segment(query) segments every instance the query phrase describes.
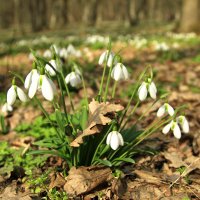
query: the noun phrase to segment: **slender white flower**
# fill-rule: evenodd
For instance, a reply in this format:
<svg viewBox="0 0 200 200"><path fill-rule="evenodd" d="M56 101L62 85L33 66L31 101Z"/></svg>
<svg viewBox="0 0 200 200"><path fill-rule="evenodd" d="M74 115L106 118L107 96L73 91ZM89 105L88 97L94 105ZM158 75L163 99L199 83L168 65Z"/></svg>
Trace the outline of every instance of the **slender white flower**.
<svg viewBox="0 0 200 200"><path fill-rule="evenodd" d="M110 145L110 147L114 150L116 150L120 145L122 146L124 145L124 141L122 136L119 132L115 131L113 131L109 133L107 137L106 144L109 145Z"/></svg>
<svg viewBox="0 0 200 200"><path fill-rule="evenodd" d="M180 125L184 133L189 133L189 123L186 118L186 117L182 115L178 117L177 116L177 121Z"/></svg>
<svg viewBox="0 0 200 200"><path fill-rule="evenodd" d="M46 58L51 58L52 56L52 52L48 49L44 51L43 56Z"/></svg>
<svg viewBox="0 0 200 200"><path fill-rule="evenodd" d="M45 75L41 75L37 76L34 80L34 82L33 80L29 89L28 96L32 99L35 95L37 91L37 90L41 90L42 94L46 100L51 101L53 100L56 92L56 88L52 80L50 79Z"/></svg>
<svg viewBox="0 0 200 200"><path fill-rule="evenodd" d="M57 64L56 60L53 59L48 62L54 67L54 69L49 65L50 64L46 64L45 67L46 71L51 75L49 76L55 76L56 74L57 73L53 70L55 69L55 70L59 71L60 69L58 63Z"/></svg>
<svg viewBox="0 0 200 200"><path fill-rule="evenodd" d="M121 63L117 63L112 70L111 75L112 78L116 81L123 80L127 80L129 75L128 76L128 72L125 66Z"/></svg>
<svg viewBox="0 0 200 200"><path fill-rule="evenodd" d="M34 79L38 76L39 76L37 69L32 69L31 72L29 72L25 79L24 87L27 89L29 89L29 88L31 84L33 80L34 82Z"/></svg>
<svg viewBox="0 0 200 200"><path fill-rule="evenodd" d="M103 63L107 61L107 66L110 67L113 65L111 64L116 64L115 60L114 62L114 58L115 56L113 52L108 53L110 52L107 50L101 54L98 62L100 66L101 65L103 64Z"/></svg>
<svg viewBox="0 0 200 200"><path fill-rule="evenodd" d="M158 109L157 113L157 117L162 117L166 112L171 116L175 115L174 114L174 108L170 105L168 103L164 103L164 105L163 105Z"/></svg>
<svg viewBox="0 0 200 200"><path fill-rule="evenodd" d="M164 133L162 134L167 134L170 130L170 128L173 132L174 136L178 139L182 138L181 137L181 131L179 126L178 123L172 120L171 122L164 127L162 131Z"/></svg>
<svg viewBox="0 0 200 200"><path fill-rule="evenodd" d="M69 84L69 82L71 86L77 88L81 85L82 81L81 80L80 74L76 72L72 72L68 74L65 79L66 83Z"/></svg>
<svg viewBox="0 0 200 200"><path fill-rule="evenodd" d="M12 112L13 111L13 107L7 103L5 103L2 107L2 111L3 113Z"/></svg>
<svg viewBox="0 0 200 200"><path fill-rule="evenodd" d="M147 81L149 82L143 82L139 88L138 91L138 95L140 100L143 101L147 98L147 95L149 91L150 96L152 99L156 99L157 89L154 82L150 80Z"/></svg>
<svg viewBox="0 0 200 200"><path fill-rule="evenodd" d="M7 104L11 106L15 103L17 96L22 102L26 102L27 101L27 97L23 90L17 86L16 85L12 85L9 89L7 93Z"/></svg>

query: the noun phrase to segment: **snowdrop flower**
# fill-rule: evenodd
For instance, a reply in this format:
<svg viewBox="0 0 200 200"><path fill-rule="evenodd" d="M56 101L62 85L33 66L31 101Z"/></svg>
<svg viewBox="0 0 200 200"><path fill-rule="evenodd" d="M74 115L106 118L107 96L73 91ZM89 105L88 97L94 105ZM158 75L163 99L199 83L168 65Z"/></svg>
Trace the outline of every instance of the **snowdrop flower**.
<svg viewBox="0 0 200 200"><path fill-rule="evenodd" d="M28 96L32 99L35 95L37 91L37 90L41 90L42 94L46 100L51 101L54 99L54 96L56 92L56 88L52 80L50 79L45 75L41 75L37 76L31 84L29 89Z"/></svg>
<svg viewBox="0 0 200 200"><path fill-rule="evenodd" d="M58 63L57 64L56 60L53 59L48 62L54 67L54 69L49 65L50 64L46 64L45 67L46 71L51 75L49 76L55 76L56 74L57 73L53 70L55 69L55 70L59 71L60 69Z"/></svg>
<svg viewBox="0 0 200 200"><path fill-rule="evenodd" d="M2 111L3 113L12 112L13 111L13 107L7 103L5 103L2 107Z"/></svg>
<svg viewBox="0 0 200 200"><path fill-rule="evenodd" d="M67 59L68 55L68 52L66 48L62 48L59 53L60 57L65 58L63 59Z"/></svg>
<svg viewBox="0 0 200 200"><path fill-rule="evenodd" d="M143 82L139 88L138 91L138 95L140 100L143 101L146 99L148 93L149 91L149 93L151 97L151 98L156 99L157 89L154 82L149 79L148 82Z"/></svg>
<svg viewBox="0 0 200 200"><path fill-rule="evenodd" d="M30 73L29 71L29 74L26 76L24 86L26 89L29 89L30 86L33 80L34 81L37 77L38 76L39 76L37 69L32 69Z"/></svg>
<svg viewBox="0 0 200 200"><path fill-rule="evenodd" d="M181 137L181 131L179 126L178 123L172 120L171 122L164 127L162 131L164 133L162 134L167 134L170 130L170 128L173 132L174 136L178 139L182 138Z"/></svg>
<svg viewBox="0 0 200 200"><path fill-rule="evenodd" d="M52 56L52 52L48 49L44 51L43 56L46 58L51 58Z"/></svg>
<svg viewBox="0 0 200 200"><path fill-rule="evenodd" d="M69 84L69 82L71 86L77 88L79 87L82 81L81 80L80 74L76 72L72 72L68 74L65 79L66 83Z"/></svg>
<svg viewBox="0 0 200 200"><path fill-rule="evenodd" d="M114 57L115 56L113 52L108 53L110 52L107 50L101 54L99 59L99 63L98 61L99 65L101 65L105 62L106 62L107 59L107 66L110 67L112 66Z"/></svg>
<svg viewBox="0 0 200 200"><path fill-rule="evenodd" d="M110 147L114 150L116 150L120 145L122 146L124 145L124 141L122 136L119 132L115 131L113 131L109 133L107 137L106 144L109 145L110 145Z"/></svg>
<svg viewBox="0 0 200 200"><path fill-rule="evenodd" d="M23 90L17 86L16 85L12 85L8 91L7 92L7 104L11 106L15 103L17 96L22 102L26 102L27 101L27 97Z"/></svg>
<svg viewBox="0 0 200 200"><path fill-rule="evenodd" d="M171 116L175 115L174 114L174 110L172 106L167 103L166 103L160 107L157 112L157 117L162 117L166 112Z"/></svg>
<svg viewBox="0 0 200 200"><path fill-rule="evenodd" d="M125 66L121 63L117 63L112 70L111 75L112 78L116 81L123 80L127 80L128 78L128 72Z"/></svg>
<svg viewBox="0 0 200 200"><path fill-rule="evenodd" d="M187 117L180 115L182 116L177 117L177 121L180 125L184 133L189 133L189 124L186 118Z"/></svg>

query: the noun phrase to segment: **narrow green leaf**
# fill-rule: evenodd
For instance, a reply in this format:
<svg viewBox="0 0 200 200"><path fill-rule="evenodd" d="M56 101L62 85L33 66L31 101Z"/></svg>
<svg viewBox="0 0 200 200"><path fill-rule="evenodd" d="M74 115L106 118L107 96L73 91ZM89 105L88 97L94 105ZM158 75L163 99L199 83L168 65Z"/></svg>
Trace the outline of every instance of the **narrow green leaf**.
<svg viewBox="0 0 200 200"><path fill-rule="evenodd" d="M136 162L131 158L125 158L127 157L123 158L125 157L119 158L121 157L115 159L114 158L113 163L116 161L121 161L130 163L134 164Z"/></svg>
<svg viewBox="0 0 200 200"><path fill-rule="evenodd" d="M108 160L96 159L97 162L106 166L111 167L112 165L113 164L109 161Z"/></svg>
<svg viewBox="0 0 200 200"><path fill-rule="evenodd" d="M86 106L84 106L82 110L80 122L80 124L83 131L86 127L88 118L88 112Z"/></svg>

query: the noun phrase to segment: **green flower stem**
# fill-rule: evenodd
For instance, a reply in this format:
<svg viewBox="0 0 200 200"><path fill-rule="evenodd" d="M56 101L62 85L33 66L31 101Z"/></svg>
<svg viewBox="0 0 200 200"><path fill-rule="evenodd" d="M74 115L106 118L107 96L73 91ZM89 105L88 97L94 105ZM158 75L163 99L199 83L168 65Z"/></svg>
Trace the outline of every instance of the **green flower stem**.
<svg viewBox="0 0 200 200"><path fill-rule="evenodd" d="M113 86L112 97L113 98L114 98L117 84L119 82L115 81Z"/></svg>
<svg viewBox="0 0 200 200"><path fill-rule="evenodd" d="M135 95L141 80L142 80L145 75L147 70L149 67L146 67L146 68L140 76L136 83L136 87L135 87L133 92L125 109L123 113L119 124L120 124L120 127L128 110L133 99Z"/></svg>
<svg viewBox="0 0 200 200"><path fill-rule="evenodd" d="M140 103L139 99L136 104L132 110L130 114L127 118L124 124L120 129L120 131L124 130L125 127L128 122L135 112L138 107Z"/></svg>
<svg viewBox="0 0 200 200"><path fill-rule="evenodd" d="M103 73L100 86L99 94L97 95L101 96L103 88L103 84L105 76L105 74L107 66L107 59L106 57L106 61L104 65Z"/></svg>
<svg viewBox="0 0 200 200"><path fill-rule="evenodd" d="M88 97L86 88L84 79L81 73L81 78L84 91L85 98L87 105L87 111L89 107Z"/></svg>
<svg viewBox="0 0 200 200"><path fill-rule="evenodd" d="M107 136L111 131L114 125L114 123L112 123L109 128L108 130L101 141L98 145L96 149L92 159L91 164L94 164L95 159L99 149L102 144L105 140Z"/></svg>
<svg viewBox="0 0 200 200"><path fill-rule="evenodd" d="M75 129L71 120L67 113L66 108L64 96L64 92L63 91L61 82L60 77L59 75L58 79L59 87L61 91L62 101L64 109L65 115L72 128L74 133L75 133ZM61 72L61 78L64 78L63 74ZM65 83L66 85L65 80L62 80L64 81L64 85Z"/></svg>
<svg viewBox="0 0 200 200"><path fill-rule="evenodd" d="M113 66L113 62L111 66L112 67L110 67L107 81L106 86L105 92L104 95L104 102L106 102L107 98L108 90L110 82L111 74ZM114 61L114 58L113 59Z"/></svg>
<svg viewBox="0 0 200 200"><path fill-rule="evenodd" d="M62 78L67 92L68 98L69 98L71 107L73 111L75 110L74 107L71 96L69 90L69 89L65 81L65 79L62 71L61 73L60 73Z"/></svg>

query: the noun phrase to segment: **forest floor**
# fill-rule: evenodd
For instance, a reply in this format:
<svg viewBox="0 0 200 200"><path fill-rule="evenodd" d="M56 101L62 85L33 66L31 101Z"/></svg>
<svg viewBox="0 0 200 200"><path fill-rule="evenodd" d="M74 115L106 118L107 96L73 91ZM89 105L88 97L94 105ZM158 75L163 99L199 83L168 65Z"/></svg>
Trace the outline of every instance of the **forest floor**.
<svg viewBox="0 0 200 200"><path fill-rule="evenodd" d="M186 44L177 49L170 49L166 51L155 51L149 46L137 49L130 42L122 43L119 38L113 44L113 51L118 51L122 49L121 54L124 64L129 67L131 74L131 80L127 83L122 83L117 91L117 98L123 98L122 104L127 103L133 87L128 87L144 69L146 65L151 65L156 75L154 80L158 85L160 94L164 90L169 92L169 104L175 107L186 104L187 108L185 114L190 124L190 134L183 134L180 140L175 139L171 134L164 136L160 130L140 144L141 148L149 149L149 153L146 152L135 157L135 164L127 164L122 167L123 175L117 179L108 177L96 185L96 187L82 194L80 193L79 198L86 199L146 199L179 200L200 199L200 86L200 42L190 45ZM7 132L0 134L0 199L6 200L13 199L27 200L32 199L40 199L45 196L48 199L64 199L65 193L63 188L66 182L62 171L66 166L63 160L54 156L41 156L36 158L25 156L26 152L40 136L42 133L47 134L47 130L43 128L41 133L37 133L37 127L31 131L32 125L41 123L41 112L33 105L27 104L20 106L18 105L14 107L14 111L5 116L6 123L9 128ZM31 62L28 57L27 53L20 52L13 55L5 55L0 58L0 74L1 82L0 86L1 94L1 104L5 98L5 92L10 86L11 77L7 75L8 71L15 71L22 72L25 76L31 68ZM88 65L88 61L95 66L85 66L86 75L87 89L91 99L96 92L94 87L90 86L94 81L90 81L91 73L95 76L99 71L97 61L100 54L103 50L89 46L87 52L81 44L79 48L87 54L87 61L79 59L83 66ZM156 117L156 111L161 106L161 102L158 103L152 107L145 119L139 122L138 126L143 127L147 126L152 119ZM148 99L136 112L135 118L127 124L131 124L152 104ZM73 100L76 107L83 96L83 90L73 91ZM103 174L109 169L100 169L97 167L90 167L94 171L92 179L98 179L96 171ZM46 103L43 105L49 112L53 109L50 104ZM86 168L79 168L82 174L90 168ZM70 105L68 100L66 99L67 108L69 109ZM80 183L75 177L78 189Z"/></svg>

